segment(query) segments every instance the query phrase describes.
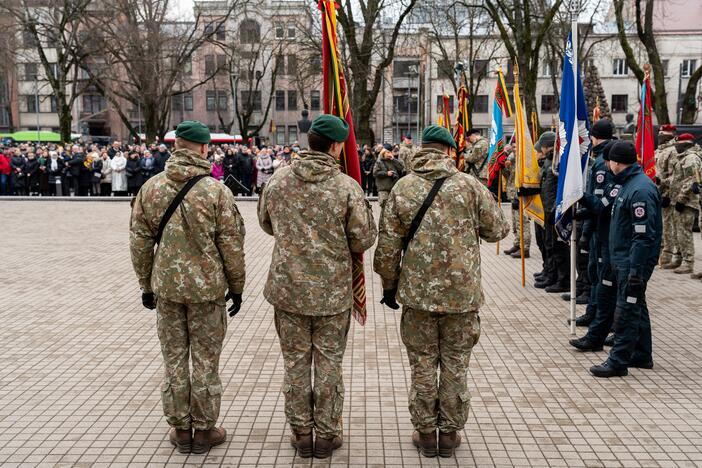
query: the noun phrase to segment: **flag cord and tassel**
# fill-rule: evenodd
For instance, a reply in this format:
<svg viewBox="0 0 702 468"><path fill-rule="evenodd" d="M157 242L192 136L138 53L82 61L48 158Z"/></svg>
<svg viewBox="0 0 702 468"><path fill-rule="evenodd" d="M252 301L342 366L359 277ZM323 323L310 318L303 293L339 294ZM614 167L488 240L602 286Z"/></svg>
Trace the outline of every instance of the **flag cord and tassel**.
<svg viewBox="0 0 702 468"><path fill-rule="evenodd" d="M524 204L523 197L519 196L519 213L520 233L519 231L520 239L520 246L521 268L521 282L523 289L525 286L525 261L524 238L524 225L523 221L524 215Z"/></svg>

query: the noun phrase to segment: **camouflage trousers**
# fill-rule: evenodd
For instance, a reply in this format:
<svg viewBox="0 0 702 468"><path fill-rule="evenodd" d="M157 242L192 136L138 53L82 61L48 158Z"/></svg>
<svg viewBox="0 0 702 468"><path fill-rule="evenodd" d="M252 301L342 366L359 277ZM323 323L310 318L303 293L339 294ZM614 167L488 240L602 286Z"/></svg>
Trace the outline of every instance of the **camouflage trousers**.
<svg viewBox="0 0 702 468"><path fill-rule="evenodd" d="M520 229L519 210L511 209L512 219L512 226L513 242L513 246L519 248L520 246ZM524 246L525 251L528 251L530 249L531 241L531 228L530 219L524 211L523 216Z"/></svg>
<svg viewBox="0 0 702 468"><path fill-rule="evenodd" d="M693 265L694 263L694 249L693 232L692 232L696 210L685 206L682 212L673 210L673 228L675 243L678 247L683 263Z"/></svg>
<svg viewBox="0 0 702 468"><path fill-rule="evenodd" d="M409 410L414 428L423 433L430 433L438 428L442 433L462 430L466 422L470 405L470 397L467 387L467 372L472 349L478 342L480 335L480 320L477 312L441 314L404 307L400 325L402 341L406 347L411 369L411 385L409 397Z"/></svg>
<svg viewBox="0 0 702 468"><path fill-rule="evenodd" d="M383 210L386 202L389 196L390 191L379 191L378 194L378 200L381 212L381 214Z"/></svg>
<svg viewBox="0 0 702 468"><path fill-rule="evenodd" d="M157 330L164 362L165 379L161 389L164 414L170 426L180 429L193 428L199 430L205 430L213 428L219 416L222 387L218 370L223 341L226 333L227 323L225 300L194 304L181 304L159 298L157 302ZM192 357L192 374L189 370L189 361Z"/></svg>
<svg viewBox="0 0 702 468"><path fill-rule="evenodd" d="M343 427L342 414L344 399L344 390L342 364L350 322L350 312L328 316L312 316L291 313L275 309L275 324L285 365L285 372L283 388L286 418L293 431L300 434L308 434L314 428L318 436L329 438L341 435Z"/></svg>
<svg viewBox="0 0 702 468"><path fill-rule="evenodd" d="M676 243L676 239L674 229L673 218L675 210L672 206L666 208L662 208L662 220L663 224L662 239L661 260L662 264L670 261L674 255L679 255L679 249Z"/></svg>

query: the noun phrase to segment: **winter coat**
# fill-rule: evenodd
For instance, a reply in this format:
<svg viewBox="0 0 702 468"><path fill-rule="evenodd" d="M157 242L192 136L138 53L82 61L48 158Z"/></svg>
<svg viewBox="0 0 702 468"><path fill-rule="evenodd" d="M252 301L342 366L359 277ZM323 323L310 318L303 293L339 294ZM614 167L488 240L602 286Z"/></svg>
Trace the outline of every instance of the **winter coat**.
<svg viewBox="0 0 702 468"><path fill-rule="evenodd" d="M25 170L26 162L25 158L21 155L16 155L11 157L10 163L12 171L12 181L14 186L18 188L24 188L26 183L26 175Z"/></svg>
<svg viewBox="0 0 702 468"><path fill-rule="evenodd" d="M142 186L141 164L139 159L133 159L129 158L126 162L126 167L127 183L129 191L134 191L138 187Z"/></svg>
<svg viewBox="0 0 702 468"><path fill-rule="evenodd" d="M65 162L60 157L55 160L49 158L46 163L47 171L49 178L49 184L55 184L60 181L66 167ZM55 161L55 166L53 165Z"/></svg>
<svg viewBox="0 0 702 468"><path fill-rule="evenodd" d="M6 175L10 175L12 171L9 158L7 156L0 154L0 174Z"/></svg>
<svg viewBox="0 0 702 468"><path fill-rule="evenodd" d="M554 174L552 169L553 163L553 153L550 153L545 156L541 172L541 197L544 209L546 223L551 224L555 223L555 218L556 200L558 184L558 177Z"/></svg>
<svg viewBox="0 0 702 468"><path fill-rule="evenodd" d="M157 168L157 163L154 157L146 158L147 157L140 159L140 164L142 179L142 183L147 180L155 174L156 166Z"/></svg>
<svg viewBox="0 0 702 468"><path fill-rule="evenodd" d="M267 154L263 154L258 157L256 163L256 167L258 171L257 176L257 187L261 187L268 182L274 171L273 164L273 160L271 156Z"/></svg>
<svg viewBox="0 0 702 468"><path fill-rule="evenodd" d="M213 163L212 165L211 174L212 177L218 180L222 180L224 176L224 168L222 164Z"/></svg>
<svg viewBox="0 0 702 468"><path fill-rule="evenodd" d="M168 151L161 153L160 151L153 154L154 164L155 162L154 169L154 175L164 171L166 163L171 155Z"/></svg>
<svg viewBox="0 0 702 468"><path fill-rule="evenodd" d="M379 158L375 164L373 171L373 175L376 180L377 191L390 191L398 180L404 173L404 166L401 160L397 159L391 159ZM393 171L395 173L392 177L387 175L388 171Z"/></svg>
<svg viewBox="0 0 702 468"><path fill-rule="evenodd" d="M27 183L30 188L38 184L39 172L39 161L35 158L33 159L28 159L25 165L25 171L27 179L26 183Z"/></svg>
<svg viewBox="0 0 702 468"><path fill-rule="evenodd" d="M122 192L127 191L127 187L126 166L127 161L125 157L120 153L115 156L111 161L112 177L111 184L112 182L112 190L116 192Z"/></svg>
<svg viewBox="0 0 702 468"><path fill-rule="evenodd" d="M69 156L70 160L67 160L67 164L69 169L69 173L74 177L79 177L81 171L81 167L83 167L84 160L84 156L80 153L76 153L71 156Z"/></svg>

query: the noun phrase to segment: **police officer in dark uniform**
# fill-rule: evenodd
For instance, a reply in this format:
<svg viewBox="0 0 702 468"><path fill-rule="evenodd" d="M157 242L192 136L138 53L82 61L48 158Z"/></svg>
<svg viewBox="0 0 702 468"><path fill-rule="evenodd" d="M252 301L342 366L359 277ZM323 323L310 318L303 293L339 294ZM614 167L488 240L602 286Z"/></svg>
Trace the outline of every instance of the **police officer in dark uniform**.
<svg viewBox="0 0 702 468"><path fill-rule="evenodd" d="M603 257L601 250L599 230L597 226L597 217L589 217L584 220L581 235L578 241L578 248L579 256L583 255L587 256L587 274L589 278L590 286L589 296L585 314L576 319L576 326L588 326L595 316L597 309L598 265ZM586 193L590 195L602 199L605 195L605 189L611 182L612 174L603 158L604 149L612 138L614 129L611 121L607 119L600 119L593 126L590 133L593 146L592 148L593 160L588 177ZM608 232L603 230L604 236L608 236Z"/></svg>
<svg viewBox="0 0 702 468"><path fill-rule="evenodd" d="M590 256L595 258L596 270L591 278L592 284L592 290L596 292L595 302L597 307L587 333L584 337L570 340L570 344L581 351L601 351L612 325L614 315L617 293L612 276L612 269L610 265L609 244L609 236L612 206L621 189L621 185L613 181L613 175L609 167L609 152L616 142L610 140L601 152L597 159L602 158L606 166L603 177L608 183L603 189L594 189L598 196L586 191L580 202L581 207L576 214L576 219L586 221L582 224L595 229L593 235L589 242L590 247ZM582 238L579 243L588 242L588 238ZM602 174L597 172L596 177Z"/></svg>
<svg viewBox="0 0 702 468"><path fill-rule="evenodd" d="M657 263L660 254L662 234L661 200L657 188L637 163L636 150L630 142L616 142L609 151L610 167L614 175L614 182L622 185L612 206L609 246L613 285L617 290L614 325L615 339L609 357L603 364L591 367L590 372L597 377L626 376L630 367L651 369L653 365L650 319L645 297L646 285Z"/></svg>

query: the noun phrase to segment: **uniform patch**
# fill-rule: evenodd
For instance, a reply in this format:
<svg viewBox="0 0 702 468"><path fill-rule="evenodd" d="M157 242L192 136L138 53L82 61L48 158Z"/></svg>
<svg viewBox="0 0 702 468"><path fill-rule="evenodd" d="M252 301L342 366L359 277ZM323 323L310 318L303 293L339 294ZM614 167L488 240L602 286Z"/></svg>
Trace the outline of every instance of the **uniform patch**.
<svg viewBox="0 0 702 468"><path fill-rule="evenodd" d="M634 225L634 229L635 233L646 233L646 225Z"/></svg>
<svg viewBox="0 0 702 468"><path fill-rule="evenodd" d="M610 196L614 198L615 197L617 196L619 192L619 188L613 188L610 193Z"/></svg>
<svg viewBox="0 0 702 468"><path fill-rule="evenodd" d="M643 202L632 203L634 217L638 219L643 219L646 215L646 204Z"/></svg>
<svg viewBox="0 0 702 468"><path fill-rule="evenodd" d="M602 198L601 201L604 207L607 207L610 203L608 199L606 198Z"/></svg>
<svg viewBox="0 0 702 468"><path fill-rule="evenodd" d="M605 176L603 173L599 173L596 175L596 179L597 183L601 183L604 182Z"/></svg>

